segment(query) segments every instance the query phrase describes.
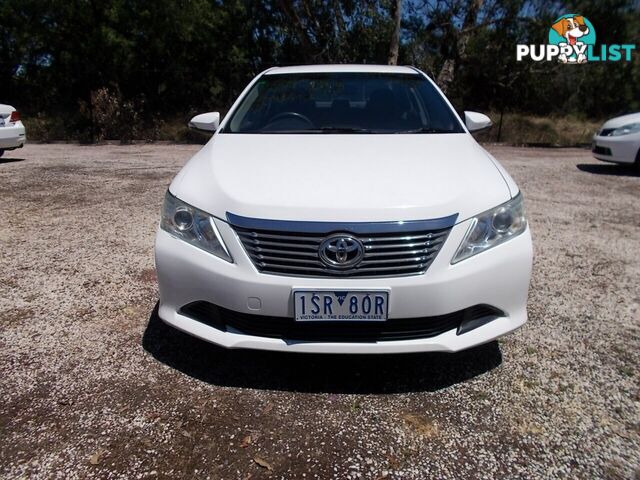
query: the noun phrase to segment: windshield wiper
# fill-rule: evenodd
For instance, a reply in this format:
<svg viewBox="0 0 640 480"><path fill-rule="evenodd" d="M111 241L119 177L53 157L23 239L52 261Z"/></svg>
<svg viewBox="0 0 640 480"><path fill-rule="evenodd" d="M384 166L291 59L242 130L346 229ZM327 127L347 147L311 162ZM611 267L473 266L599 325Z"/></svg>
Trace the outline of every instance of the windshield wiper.
<svg viewBox="0 0 640 480"><path fill-rule="evenodd" d="M325 126L327 127L317 127L296 129L274 130L258 130L247 133L278 134L330 134L334 133L341 134L376 134L403 134L426 133L438 134L449 133L456 133L450 130L427 127L423 127L415 129L403 130L374 130L365 128L353 127Z"/></svg>
<svg viewBox="0 0 640 480"><path fill-rule="evenodd" d="M371 129L352 127L325 126L327 127L323 127L312 129L307 130L309 131L318 131L324 133L374 133Z"/></svg>
<svg viewBox="0 0 640 480"><path fill-rule="evenodd" d="M446 133L456 133L446 129L442 129L431 127L419 127L421 128L406 130L400 130L393 133L400 134L404 134L425 133L441 134Z"/></svg>
<svg viewBox="0 0 640 480"><path fill-rule="evenodd" d="M277 130L257 130L248 133L289 134L319 134L344 133L346 134L353 133L363 134L376 133L372 130L363 128L345 127L316 127L312 128L291 129Z"/></svg>

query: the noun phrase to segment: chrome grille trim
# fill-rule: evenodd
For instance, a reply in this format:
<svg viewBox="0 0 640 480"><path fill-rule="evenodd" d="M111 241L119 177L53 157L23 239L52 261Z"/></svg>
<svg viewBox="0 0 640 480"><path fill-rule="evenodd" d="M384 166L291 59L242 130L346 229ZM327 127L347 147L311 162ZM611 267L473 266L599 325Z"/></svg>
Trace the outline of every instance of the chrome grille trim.
<svg viewBox="0 0 640 480"><path fill-rule="evenodd" d="M458 215L453 215L444 219L402 222L357 223L301 222L253 219L227 213L227 217L251 260L260 273L301 277L357 277L361 278L405 276L423 274L434 260L445 241ZM358 265L347 270L329 267L321 261L318 252L320 245L326 237L336 233L353 234L364 245L364 257ZM275 231L274 226L288 229Z"/></svg>
<svg viewBox="0 0 640 480"><path fill-rule="evenodd" d="M434 230L449 228L456 224L458 213L446 217L424 220L377 222L319 222L261 219L240 216L227 212L226 216L229 224L249 230L255 230L279 232L290 232L302 234L327 234L327 232L349 232L355 234L424 232Z"/></svg>

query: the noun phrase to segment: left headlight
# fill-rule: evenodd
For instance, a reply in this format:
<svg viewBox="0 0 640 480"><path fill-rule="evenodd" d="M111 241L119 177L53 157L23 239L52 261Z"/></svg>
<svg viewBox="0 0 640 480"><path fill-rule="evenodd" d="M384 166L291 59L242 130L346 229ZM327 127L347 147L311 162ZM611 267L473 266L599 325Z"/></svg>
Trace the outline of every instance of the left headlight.
<svg viewBox="0 0 640 480"><path fill-rule="evenodd" d="M452 265L456 263L503 243L525 231L527 224L522 196L520 192L515 198L493 209L474 217L471 224L456 253L451 260Z"/></svg>
<svg viewBox="0 0 640 480"><path fill-rule="evenodd" d="M214 220L212 216L180 200L167 191L162 208L161 228L176 237L188 243L229 262L234 262L222 239Z"/></svg>
<svg viewBox="0 0 640 480"><path fill-rule="evenodd" d="M640 132L640 123L632 123L615 129L611 132L610 136L620 136L635 133Z"/></svg>

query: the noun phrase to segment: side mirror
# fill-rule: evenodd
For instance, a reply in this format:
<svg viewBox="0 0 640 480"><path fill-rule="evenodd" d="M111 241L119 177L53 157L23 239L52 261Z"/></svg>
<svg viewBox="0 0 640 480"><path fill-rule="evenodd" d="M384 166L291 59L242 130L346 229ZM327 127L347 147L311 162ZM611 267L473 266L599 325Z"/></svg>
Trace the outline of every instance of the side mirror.
<svg viewBox="0 0 640 480"><path fill-rule="evenodd" d="M475 133L484 130L489 129L492 125L492 121L488 116L478 112L466 111L464 112L465 118L465 124L468 129L471 133Z"/></svg>
<svg viewBox="0 0 640 480"><path fill-rule="evenodd" d="M189 121L188 126L193 129L206 132L215 132L219 126L220 120L220 116L219 112L209 112L201 114L195 116Z"/></svg>

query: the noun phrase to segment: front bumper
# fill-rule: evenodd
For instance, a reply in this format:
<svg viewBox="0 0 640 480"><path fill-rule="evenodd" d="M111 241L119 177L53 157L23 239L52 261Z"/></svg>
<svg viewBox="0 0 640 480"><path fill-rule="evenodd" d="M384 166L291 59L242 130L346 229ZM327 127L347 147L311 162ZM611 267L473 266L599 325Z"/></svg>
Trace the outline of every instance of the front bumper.
<svg viewBox="0 0 640 480"><path fill-rule="evenodd" d="M619 136L604 136L594 135L592 145L592 154L598 160L617 163L633 164L638 156L640 147L640 134L630 134Z"/></svg>
<svg viewBox="0 0 640 480"><path fill-rule="evenodd" d="M381 278L300 278L259 273L250 261L233 229L227 224L218 220L217 225L235 263L226 262L159 230L156 239L156 264L160 293L159 315L166 323L195 336L227 348L244 348L298 352L347 353L390 353L436 351L454 352L487 342L512 331L524 324L527 318L526 306L532 259L532 248L529 228L519 236L503 244L454 265L450 261L469 226L468 220L453 227L447 240L425 274L405 277ZM503 316L461 335L451 330L434 337L396 341L344 342L323 342L261 337L230 330L224 331L181 314L180 308L192 302L205 301L236 312L275 317L293 317L293 289L341 289L389 290L389 319L411 318L443 315L481 304L490 305L504 312Z"/></svg>
<svg viewBox="0 0 640 480"><path fill-rule="evenodd" d="M6 150L10 150L23 147L26 141L26 134L24 126L20 120L11 126L4 126L0 127L0 149Z"/></svg>

